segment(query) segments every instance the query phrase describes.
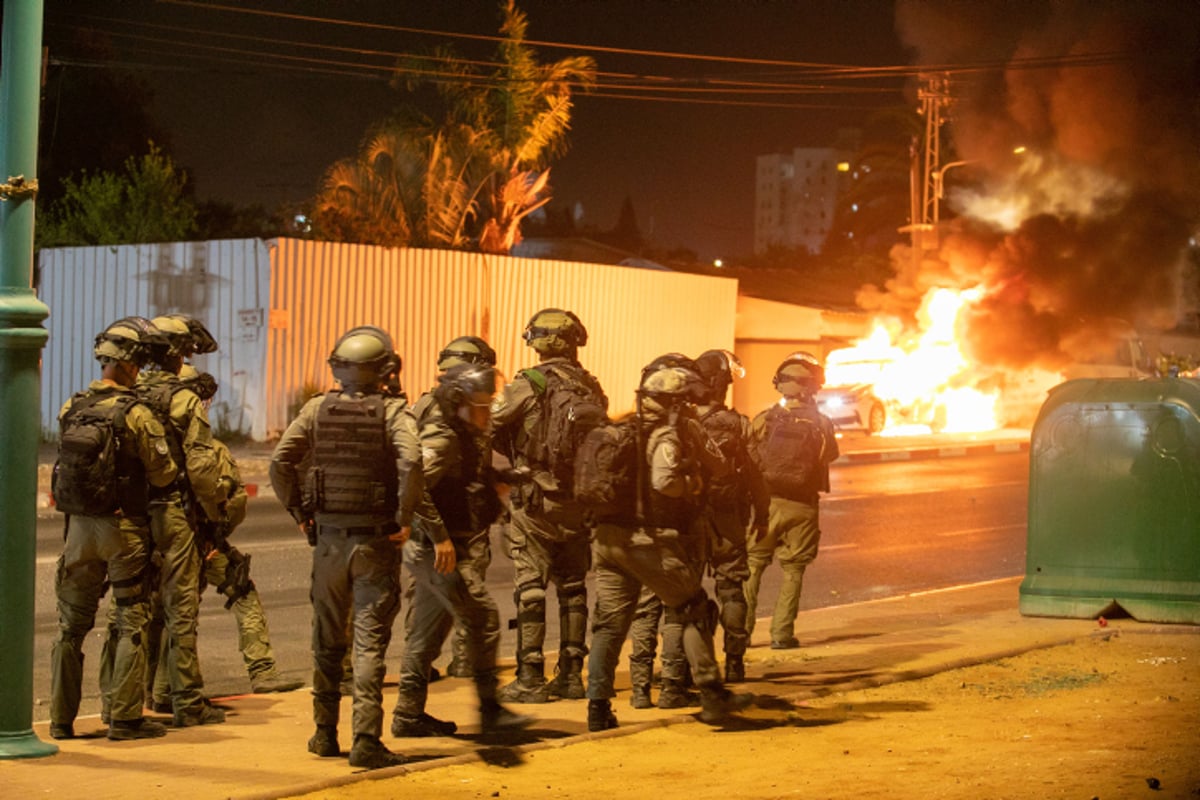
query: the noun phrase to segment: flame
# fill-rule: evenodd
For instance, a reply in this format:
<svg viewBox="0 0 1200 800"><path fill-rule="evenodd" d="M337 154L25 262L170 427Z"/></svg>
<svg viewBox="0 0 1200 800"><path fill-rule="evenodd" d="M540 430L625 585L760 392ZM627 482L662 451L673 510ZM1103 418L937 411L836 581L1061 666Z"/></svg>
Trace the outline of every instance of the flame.
<svg viewBox="0 0 1200 800"><path fill-rule="evenodd" d="M935 432L982 432L1000 428L997 418L998 390L987 391L973 386L976 377L956 338L959 317L963 309L983 295L982 289L955 290L936 287L925 294L917 317L919 330L906 335L896 320L888 318L877 319L870 334L852 346L831 352L826 361L826 386L872 383L874 394L887 405L888 422L881 435L898 435Z"/></svg>

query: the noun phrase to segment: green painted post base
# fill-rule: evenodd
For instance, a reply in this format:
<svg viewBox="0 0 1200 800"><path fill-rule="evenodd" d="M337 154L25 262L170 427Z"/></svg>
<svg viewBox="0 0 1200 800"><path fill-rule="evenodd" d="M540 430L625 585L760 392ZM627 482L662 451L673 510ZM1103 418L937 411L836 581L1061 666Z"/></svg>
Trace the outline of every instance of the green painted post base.
<svg viewBox="0 0 1200 800"><path fill-rule="evenodd" d="M32 730L23 733L14 735L6 734L0 735L0 759L37 758L58 754L59 749L55 744L41 741Z"/></svg>

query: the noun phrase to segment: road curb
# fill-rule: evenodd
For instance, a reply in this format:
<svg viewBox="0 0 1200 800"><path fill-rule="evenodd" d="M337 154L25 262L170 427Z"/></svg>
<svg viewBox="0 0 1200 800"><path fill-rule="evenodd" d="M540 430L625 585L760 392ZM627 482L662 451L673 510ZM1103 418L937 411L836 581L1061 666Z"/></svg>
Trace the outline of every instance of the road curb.
<svg viewBox="0 0 1200 800"><path fill-rule="evenodd" d="M942 458L1027 452L1029 448L1029 441L1017 441L1015 442L1002 442L986 444L920 448L910 448L894 450L878 450L844 453L832 463L850 463L904 461Z"/></svg>

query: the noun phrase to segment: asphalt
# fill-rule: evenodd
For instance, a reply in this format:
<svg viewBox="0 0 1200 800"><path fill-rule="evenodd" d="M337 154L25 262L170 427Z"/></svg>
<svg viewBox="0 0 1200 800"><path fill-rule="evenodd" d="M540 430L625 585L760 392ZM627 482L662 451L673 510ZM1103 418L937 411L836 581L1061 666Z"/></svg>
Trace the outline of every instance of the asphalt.
<svg viewBox="0 0 1200 800"><path fill-rule="evenodd" d="M618 673L617 729L597 734L586 732L586 700L516 707L536 717L533 727L499 739L480 735L473 687L469 680L446 678L431 684L428 712L459 723L457 736L426 739L394 739L385 728L384 743L411 758L408 765L371 772L351 768L345 759L322 759L306 753L305 744L312 730L310 693L306 690L270 695L241 695L213 699L229 710L226 724L171 730L161 739L116 743L105 739L105 727L96 716L76 720L77 739L58 742L57 755L0 760L0 782L7 796L80 796L95 800L136 796L188 798L279 798L477 759L496 759L498 750L528 751L610 736L634 735L664 725L700 725L693 711L635 710L628 706L628 674ZM1096 620L1024 617L1018 612L1019 577L842 606L800 611L796 627L802 644L799 650L778 651L768 648L766 625L758 625L747 658L747 689L760 697L762 703L796 702L836 692L922 678L947 670L988 662L1085 638L1097 632ZM842 458L848 461L935 458L1028 449L1028 432L1005 432L954 440L844 439ZM236 450L248 481L264 480L267 448L253 446ZM1108 622L1107 632L1147 628L1145 624L1125 619ZM387 676L383 706L388 712L395 700L395 674ZM343 700L342 749L349 747L349 699ZM34 734L50 743L46 720L34 723Z"/></svg>

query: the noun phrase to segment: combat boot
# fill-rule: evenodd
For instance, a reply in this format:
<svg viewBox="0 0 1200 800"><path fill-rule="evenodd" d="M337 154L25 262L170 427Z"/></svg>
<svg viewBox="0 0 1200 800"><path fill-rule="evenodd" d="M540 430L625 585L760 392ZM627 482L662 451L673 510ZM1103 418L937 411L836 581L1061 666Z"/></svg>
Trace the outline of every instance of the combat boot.
<svg viewBox="0 0 1200 800"><path fill-rule="evenodd" d="M172 726L179 728L221 723L225 723L225 712L221 709L214 707L206 700L195 708L184 711L174 711Z"/></svg>
<svg viewBox="0 0 1200 800"><path fill-rule="evenodd" d="M505 707L496 700L489 699L481 701L481 728L483 733L496 733L517 730L527 727L534 722L534 716L519 714Z"/></svg>
<svg viewBox="0 0 1200 800"><path fill-rule="evenodd" d="M725 683L741 683L745 681L745 675L744 660L742 655L734 655L726 654L724 679Z"/></svg>
<svg viewBox="0 0 1200 800"><path fill-rule="evenodd" d="M73 739L75 735L72 723L51 723L49 729L50 737L57 740Z"/></svg>
<svg viewBox="0 0 1200 800"><path fill-rule="evenodd" d="M309 752L322 757L339 757L341 753L337 737L337 728L333 725L318 725L314 734L308 742L307 747Z"/></svg>
<svg viewBox="0 0 1200 800"><path fill-rule="evenodd" d="M616 728L618 724L617 718L613 712L610 701L590 699L588 703L588 716L587 720L589 732L596 732Z"/></svg>
<svg viewBox="0 0 1200 800"><path fill-rule="evenodd" d="M474 671L470 664L464 659L460 658L456 655L448 665L446 669L446 674L451 677L466 678L470 678L474 677Z"/></svg>
<svg viewBox="0 0 1200 800"><path fill-rule="evenodd" d="M251 678L252 693L257 694L280 693L293 691L305 685L303 680L289 680L280 675L274 668L266 672Z"/></svg>
<svg viewBox="0 0 1200 800"><path fill-rule="evenodd" d="M166 736L166 727L160 723L142 718L135 720L116 720L111 723L107 735L108 740L121 741L136 740Z"/></svg>
<svg viewBox="0 0 1200 800"><path fill-rule="evenodd" d="M699 715L699 719L707 724L714 725L720 724L728 719L731 714L746 708L754 703L755 698L752 693L744 693L734 694L720 684L700 687L702 709Z"/></svg>
<svg viewBox="0 0 1200 800"><path fill-rule="evenodd" d="M630 705L636 709L645 709L653 707L653 703L650 694L650 687L647 685L636 685L632 687L630 701Z"/></svg>
<svg viewBox="0 0 1200 800"><path fill-rule="evenodd" d="M392 735L399 738L412 737L424 737L449 736L457 732L457 725L452 721L440 720L426 713L422 712L417 718L403 717L398 715L394 716L391 728Z"/></svg>
<svg viewBox="0 0 1200 800"><path fill-rule="evenodd" d="M549 683L549 696L566 699L582 699L586 697L586 692L582 680L582 657L564 657L559 660L554 680Z"/></svg>
<svg viewBox="0 0 1200 800"><path fill-rule="evenodd" d="M662 685L657 703L659 709L672 709L683 708L696 705L699 701L695 694L686 690L681 682L673 679L663 678Z"/></svg>
<svg viewBox="0 0 1200 800"><path fill-rule="evenodd" d="M378 769L402 765L406 763L408 759L401 754L392 752L376 737L363 734L355 736L354 744L349 755L349 765L369 769Z"/></svg>
<svg viewBox="0 0 1200 800"><path fill-rule="evenodd" d="M498 690L498 698L504 701L522 703L545 703L551 700L549 685L544 676L544 667L542 663L521 663L519 667L516 679Z"/></svg>

